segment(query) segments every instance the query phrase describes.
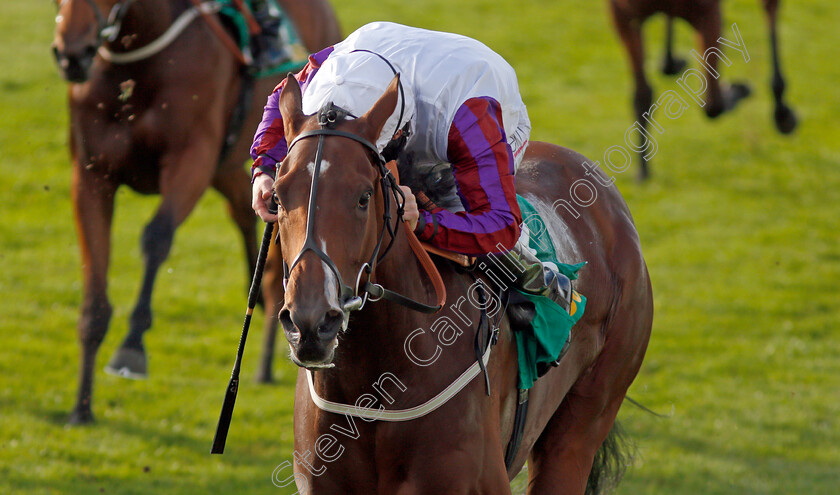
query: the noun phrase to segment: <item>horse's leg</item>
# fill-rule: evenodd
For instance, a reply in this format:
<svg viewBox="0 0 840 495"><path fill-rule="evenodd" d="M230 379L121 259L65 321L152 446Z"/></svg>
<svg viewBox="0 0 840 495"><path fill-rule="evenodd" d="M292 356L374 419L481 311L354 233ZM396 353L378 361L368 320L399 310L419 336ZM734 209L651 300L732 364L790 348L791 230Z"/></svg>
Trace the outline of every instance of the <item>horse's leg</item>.
<svg viewBox="0 0 840 495"><path fill-rule="evenodd" d="M784 101L783 97L786 85L780 67L778 44L777 27L778 0L763 0L763 5L768 17L768 22L772 54L773 70L772 86L775 102L774 118L777 129L784 134L790 134L796 127L798 122L795 114L792 110Z"/></svg>
<svg viewBox="0 0 840 495"><path fill-rule="evenodd" d="M528 495L584 495L596 453L609 434L614 422L623 397L614 399L606 404L597 403L590 397L570 394L565 397L561 406L549 422L534 447L528 461L528 470L529 482Z"/></svg>
<svg viewBox="0 0 840 495"><path fill-rule="evenodd" d="M193 137L186 149L164 156L161 160L160 188L162 201L156 213L144 230L141 241L145 265L144 275L139 296L129 321L129 332L109 363L105 371L122 376L139 378L146 377L146 357L142 341L143 333L151 327L152 321L151 302L152 290L158 270L169 254L175 230L187 217L211 182L213 171L207 169L206 164L215 164L217 159L217 140Z"/></svg>
<svg viewBox="0 0 840 495"><path fill-rule="evenodd" d="M263 329L263 342L260 361L255 379L259 383L269 383L273 382L273 360L276 344L276 337L279 321L278 316L280 309L276 304L269 304L270 300L266 297L266 308L275 307L273 311L266 311L265 321Z"/></svg>
<svg viewBox="0 0 840 495"><path fill-rule="evenodd" d="M78 327L78 333L81 349L81 359L77 400L69 419L70 424L86 423L93 420L91 407L93 380L96 354L107 331L112 311L107 295L107 275L110 251L110 236L116 186L76 162L73 175L72 196L75 211L76 227L79 237L83 270L84 295Z"/></svg>
<svg viewBox="0 0 840 495"><path fill-rule="evenodd" d="M159 268L168 255L174 235L175 223L172 214L165 208L161 207L151 221L146 225L141 238L141 248L143 255L145 268L141 287L137 302L129 320L129 332L120 346L112 357L105 369L107 373L129 378L139 379L147 377L147 366L145 352L142 341L142 335L152 325L151 299L154 282Z"/></svg>
<svg viewBox="0 0 840 495"><path fill-rule="evenodd" d="M633 100L636 122L646 130L647 126L643 114L649 110L652 103L653 92L645 77L644 68L644 52L640 20L632 18L629 14L623 11L615 2L611 2L614 22L624 45L628 52L635 81L635 91ZM644 180L650 176L647 161L644 157L644 149L638 153L640 163L639 180ZM640 140L644 140L646 136L640 132ZM639 144L644 146L643 142Z"/></svg>
<svg viewBox="0 0 840 495"><path fill-rule="evenodd" d="M720 75L717 69L719 56L711 53L703 65L706 85L706 98L704 109L708 117L715 118L723 113L734 109L738 102L749 95L751 91L748 85L744 83L734 83L730 85L722 85L718 79ZM709 48L720 48L718 41L721 33L721 16L720 5L717 1L705 5L704 9L696 12L688 20L698 32L701 55L705 54Z"/></svg>
<svg viewBox="0 0 840 495"><path fill-rule="evenodd" d="M251 187L248 175L241 166L219 171L213 179L212 186L227 199L228 212L239 230L243 238L247 264L249 284L255 269L258 251L256 232L256 217L251 206Z"/></svg>
<svg viewBox="0 0 840 495"><path fill-rule="evenodd" d="M676 75L683 71L686 65L686 60L682 58L673 57L673 24L674 18L668 14L666 19L665 42L665 50L662 67L662 72L667 75Z"/></svg>
<svg viewBox="0 0 840 495"><path fill-rule="evenodd" d="M638 286L642 281L623 276L624 288L636 282L638 290L624 291L611 314L605 321L614 321L606 330L606 340L600 354L588 372L578 379L548 423L533 448L529 458L529 495L545 495L552 494L583 495L588 483L603 485L620 476L629 458L620 443L604 444L614 425L616 416L628 389L638 373L647 347L652 320L652 301L649 284L645 290ZM606 460L593 468L593 462L600 448ZM591 333L600 333L603 322Z"/></svg>
<svg viewBox="0 0 840 495"><path fill-rule="evenodd" d="M272 245L269 251L262 283L262 289L265 311L265 321L263 329L263 344L260 363L257 369L256 381L260 383L269 383L273 381L273 361L276 345L276 337L278 326L278 315L284 303L284 293L282 283L282 261L280 257L280 252L277 245Z"/></svg>

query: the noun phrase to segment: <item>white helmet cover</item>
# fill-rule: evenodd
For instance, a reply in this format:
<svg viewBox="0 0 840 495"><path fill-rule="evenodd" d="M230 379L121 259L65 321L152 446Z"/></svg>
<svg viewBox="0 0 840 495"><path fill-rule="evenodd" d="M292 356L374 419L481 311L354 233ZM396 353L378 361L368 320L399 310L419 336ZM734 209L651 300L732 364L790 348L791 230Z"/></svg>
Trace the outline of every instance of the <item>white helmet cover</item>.
<svg viewBox="0 0 840 495"><path fill-rule="evenodd" d="M384 93L395 75L394 70L388 63L377 55L366 51L352 51L354 52L333 53L326 59L307 87L303 96L302 109L305 114L310 115L315 113L326 104L331 102L349 112L352 117L359 117L365 114ZM394 111L385 124L382 131L375 144L380 151L385 147L399 127L404 127L406 123L413 120L415 109L414 100L404 81L400 81L403 87Z"/></svg>

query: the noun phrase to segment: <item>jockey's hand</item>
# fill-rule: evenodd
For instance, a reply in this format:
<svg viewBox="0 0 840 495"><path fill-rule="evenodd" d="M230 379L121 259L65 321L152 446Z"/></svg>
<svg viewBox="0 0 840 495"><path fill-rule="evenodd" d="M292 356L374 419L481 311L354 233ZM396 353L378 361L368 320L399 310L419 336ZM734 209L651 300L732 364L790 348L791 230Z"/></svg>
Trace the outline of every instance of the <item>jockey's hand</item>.
<svg viewBox="0 0 840 495"><path fill-rule="evenodd" d="M277 215L269 212L268 207L273 194L273 185L274 181L268 174L262 174L255 178L252 188L252 207L258 216L267 223L272 223L277 221Z"/></svg>
<svg viewBox="0 0 840 495"><path fill-rule="evenodd" d="M406 186L399 186L405 196L403 220L408 223L409 226L412 231L416 228L419 218L419 212L416 199L410 188Z"/></svg>

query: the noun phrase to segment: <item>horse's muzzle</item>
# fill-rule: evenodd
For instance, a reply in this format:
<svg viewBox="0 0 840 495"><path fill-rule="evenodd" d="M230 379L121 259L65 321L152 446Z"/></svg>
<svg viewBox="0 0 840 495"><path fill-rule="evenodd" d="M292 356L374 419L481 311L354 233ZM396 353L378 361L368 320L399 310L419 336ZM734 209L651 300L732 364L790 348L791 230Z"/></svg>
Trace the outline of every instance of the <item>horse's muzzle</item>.
<svg viewBox="0 0 840 495"><path fill-rule="evenodd" d="M75 53L68 52L53 45L53 54L61 72L63 77L69 82L80 83L87 81L92 64L97 51L97 47L92 45L87 46Z"/></svg>
<svg viewBox="0 0 840 495"><path fill-rule="evenodd" d="M300 366L313 368L329 366L334 357L335 350L338 345L338 333L347 325L347 314L337 309L332 308L325 312L314 312L300 311L286 307L279 313L279 319L287 339L292 349L292 360Z"/></svg>

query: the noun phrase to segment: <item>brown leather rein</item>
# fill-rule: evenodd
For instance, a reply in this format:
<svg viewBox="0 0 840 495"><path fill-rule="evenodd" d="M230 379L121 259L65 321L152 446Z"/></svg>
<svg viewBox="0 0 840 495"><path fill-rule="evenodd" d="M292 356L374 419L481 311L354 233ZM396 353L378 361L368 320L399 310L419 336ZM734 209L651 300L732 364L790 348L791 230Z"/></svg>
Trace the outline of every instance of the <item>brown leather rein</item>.
<svg viewBox="0 0 840 495"><path fill-rule="evenodd" d="M410 246L416 257L423 267L432 283L438 296L438 306L441 307L445 304L446 296L446 289L439 271L427 252L426 246L420 242L413 231L405 221L402 225ZM386 163L386 168L394 178L397 185L399 184L399 174L396 160L392 160Z"/></svg>
<svg viewBox="0 0 840 495"><path fill-rule="evenodd" d="M220 40L227 50L231 52L236 59L243 65L248 66L252 64L252 59L241 51L237 43L214 14L208 13L201 9L202 0L190 0L200 13L202 18L214 33ZM258 33L259 28L249 10L244 8L240 10L247 21L250 34L254 34L254 28ZM241 6L241 2L234 2L238 8Z"/></svg>

